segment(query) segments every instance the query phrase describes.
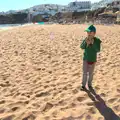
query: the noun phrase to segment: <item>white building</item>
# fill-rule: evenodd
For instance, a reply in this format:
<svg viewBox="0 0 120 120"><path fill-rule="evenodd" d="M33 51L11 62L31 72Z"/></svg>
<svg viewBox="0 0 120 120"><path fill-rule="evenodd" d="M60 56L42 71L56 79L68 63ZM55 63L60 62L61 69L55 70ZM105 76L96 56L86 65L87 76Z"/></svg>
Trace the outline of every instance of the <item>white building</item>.
<svg viewBox="0 0 120 120"><path fill-rule="evenodd" d="M91 2L89 1L74 1L76 2L72 2L68 4L69 10L69 11L74 12L74 11L78 12L82 11L86 11L91 9Z"/></svg>
<svg viewBox="0 0 120 120"><path fill-rule="evenodd" d="M119 22L120 22L120 11L117 11L116 14L117 14L117 18L116 21Z"/></svg>
<svg viewBox="0 0 120 120"><path fill-rule="evenodd" d="M119 8L120 11L120 0L115 0L111 3L113 8Z"/></svg>

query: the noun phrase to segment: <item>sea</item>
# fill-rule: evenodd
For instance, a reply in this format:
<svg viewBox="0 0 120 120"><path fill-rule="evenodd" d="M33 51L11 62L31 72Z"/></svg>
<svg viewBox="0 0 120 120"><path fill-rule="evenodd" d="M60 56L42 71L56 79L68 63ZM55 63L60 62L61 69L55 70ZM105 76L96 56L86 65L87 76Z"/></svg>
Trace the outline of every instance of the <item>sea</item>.
<svg viewBox="0 0 120 120"><path fill-rule="evenodd" d="M0 28L11 27L20 26L24 24L0 24Z"/></svg>

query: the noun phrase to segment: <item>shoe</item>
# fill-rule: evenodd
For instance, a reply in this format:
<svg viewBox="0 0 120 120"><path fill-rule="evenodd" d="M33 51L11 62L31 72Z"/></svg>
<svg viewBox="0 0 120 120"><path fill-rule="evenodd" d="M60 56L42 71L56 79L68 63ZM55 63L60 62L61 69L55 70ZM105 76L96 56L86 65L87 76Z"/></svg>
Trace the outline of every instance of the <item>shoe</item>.
<svg viewBox="0 0 120 120"><path fill-rule="evenodd" d="M84 90L87 88L85 86L80 86L82 87L79 89Z"/></svg>
<svg viewBox="0 0 120 120"><path fill-rule="evenodd" d="M89 89L93 89L94 88L90 85L88 85Z"/></svg>

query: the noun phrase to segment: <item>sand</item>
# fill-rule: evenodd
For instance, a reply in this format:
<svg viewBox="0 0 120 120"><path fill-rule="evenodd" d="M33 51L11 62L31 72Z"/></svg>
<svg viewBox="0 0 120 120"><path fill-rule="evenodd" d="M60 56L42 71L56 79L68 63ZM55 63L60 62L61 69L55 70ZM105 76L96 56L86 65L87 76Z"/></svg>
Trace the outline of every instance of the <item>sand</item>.
<svg viewBox="0 0 120 120"><path fill-rule="evenodd" d="M105 120L120 120L120 26L117 25L111 26L96 25L97 31L96 36L100 37L102 41L102 48L100 53L98 59L95 69L93 84L94 91L81 91L80 88L82 77L82 62L83 52L79 47L83 39L87 34L83 31L88 25L31 25L29 26L17 27L0 32L0 120Z"/></svg>

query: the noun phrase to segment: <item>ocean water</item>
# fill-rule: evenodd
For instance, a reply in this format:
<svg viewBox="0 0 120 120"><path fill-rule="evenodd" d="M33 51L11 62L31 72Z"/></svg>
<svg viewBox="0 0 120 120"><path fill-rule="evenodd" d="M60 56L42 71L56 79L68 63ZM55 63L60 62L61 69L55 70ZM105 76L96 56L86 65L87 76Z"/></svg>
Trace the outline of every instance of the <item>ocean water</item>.
<svg viewBox="0 0 120 120"><path fill-rule="evenodd" d="M4 28L9 27L20 26L25 24L0 24L0 28Z"/></svg>
<svg viewBox="0 0 120 120"><path fill-rule="evenodd" d="M34 24L32 23L26 23L22 24L0 24L0 28L4 28L2 29L6 28L5 29L10 27L14 27L27 25ZM42 25L46 24L43 22L36 22L36 24Z"/></svg>

